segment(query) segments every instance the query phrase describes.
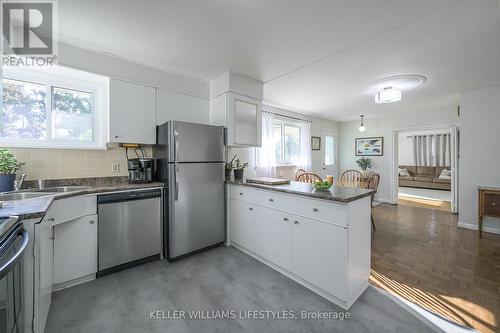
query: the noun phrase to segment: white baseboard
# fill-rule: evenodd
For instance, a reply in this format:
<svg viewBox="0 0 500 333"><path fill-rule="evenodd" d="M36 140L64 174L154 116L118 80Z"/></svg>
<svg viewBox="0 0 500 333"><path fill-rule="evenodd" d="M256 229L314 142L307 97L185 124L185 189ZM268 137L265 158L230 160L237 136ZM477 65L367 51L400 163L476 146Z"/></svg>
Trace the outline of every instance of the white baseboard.
<svg viewBox="0 0 500 333"><path fill-rule="evenodd" d="M390 200L385 198L381 198L375 197L375 201L381 203L387 203L391 204L391 201Z"/></svg>
<svg viewBox="0 0 500 333"><path fill-rule="evenodd" d="M89 275L79 278L68 281L62 283L58 283L53 285L53 292L65 289L71 287L96 279L96 274L94 273Z"/></svg>
<svg viewBox="0 0 500 333"><path fill-rule="evenodd" d="M473 230L478 230L478 226L477 224L467 223L460 221L459 221L457 225L462 228ZM496 234L500 234L500 230L499 228L495 228L487 227L483 226L483 232L487 232Z"/></svg>

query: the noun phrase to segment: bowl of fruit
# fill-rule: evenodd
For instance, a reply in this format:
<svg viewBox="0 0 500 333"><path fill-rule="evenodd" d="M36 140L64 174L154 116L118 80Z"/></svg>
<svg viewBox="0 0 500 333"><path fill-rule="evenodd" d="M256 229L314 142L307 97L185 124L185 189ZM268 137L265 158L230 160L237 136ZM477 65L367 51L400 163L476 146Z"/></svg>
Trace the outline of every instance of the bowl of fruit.
<svg viewBox="0 0 500 333"><path fill-rule="evenodd" d="M332 184L327 181L317 181L313 183L314 188L317 190L321 190L325 191L329 190L332 186Z"/></svg>

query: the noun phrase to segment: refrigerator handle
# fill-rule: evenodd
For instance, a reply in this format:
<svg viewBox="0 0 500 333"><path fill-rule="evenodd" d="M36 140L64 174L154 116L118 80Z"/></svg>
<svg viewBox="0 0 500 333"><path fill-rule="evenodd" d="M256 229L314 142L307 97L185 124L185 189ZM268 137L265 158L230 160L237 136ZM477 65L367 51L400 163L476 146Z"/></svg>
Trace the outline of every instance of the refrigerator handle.
<svg viewBox="0 0 500 333"><path fill-rule="evenodd" d="M174 161L178 161L179 142L178 140L179 138L177 125L174 125L174 140L175 144L174 151Z"/></svg>
<svg viewBox="0 0 500 333"><path fill-rule="evenodd" d="M174 201L177 201L178 199L179 184L177 174L178 170L179 172L178 166L179 165L175 164L174 171Z"/></svg>

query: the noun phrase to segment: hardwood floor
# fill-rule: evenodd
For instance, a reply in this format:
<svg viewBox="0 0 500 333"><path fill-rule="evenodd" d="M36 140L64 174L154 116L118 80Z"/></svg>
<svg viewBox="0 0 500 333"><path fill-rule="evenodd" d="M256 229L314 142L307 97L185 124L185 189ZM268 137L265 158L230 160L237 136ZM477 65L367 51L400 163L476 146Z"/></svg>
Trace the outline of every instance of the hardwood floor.
<svg viewBox="0 0 500 333"><path fill-rule="evenodd" d="M400 196L398 199L398 203L404 205L424 208L440 210L450 212L451 210L451 203L448 201L432 200L417 198Z"/></svg>
<svg viewBox="0 0 500 333"><path fill-rule="evenodd" d="M444 211L403 205L380 204L374 208L374 217L377 230L372 235L372 271L370 282L374 285L409 300L450 319L483 332L500 332L500 236L484 232L482 239L478 239L477 232L457 227L457 216Z"/></svg>

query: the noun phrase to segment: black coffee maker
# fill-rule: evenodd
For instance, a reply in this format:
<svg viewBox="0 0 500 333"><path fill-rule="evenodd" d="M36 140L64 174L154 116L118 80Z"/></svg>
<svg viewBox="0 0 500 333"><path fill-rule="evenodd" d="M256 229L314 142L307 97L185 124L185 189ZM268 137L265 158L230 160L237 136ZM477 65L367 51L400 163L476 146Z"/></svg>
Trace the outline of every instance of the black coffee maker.
<svg viewBox="0 0 500 333"><path fill-rule="evenodd" d="M129 158L128 149L130 148L126 148L127 163L128 169L128 175L129 183L147 183L153 181L153 160L150 158L146 158L144 151L141 147L137 147L139 148L134 148L134 152L137 158ZM140 158L137 149L142 153Z"/></svg>

